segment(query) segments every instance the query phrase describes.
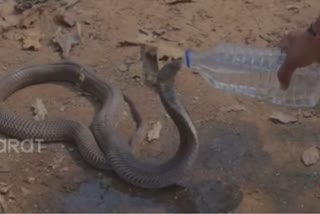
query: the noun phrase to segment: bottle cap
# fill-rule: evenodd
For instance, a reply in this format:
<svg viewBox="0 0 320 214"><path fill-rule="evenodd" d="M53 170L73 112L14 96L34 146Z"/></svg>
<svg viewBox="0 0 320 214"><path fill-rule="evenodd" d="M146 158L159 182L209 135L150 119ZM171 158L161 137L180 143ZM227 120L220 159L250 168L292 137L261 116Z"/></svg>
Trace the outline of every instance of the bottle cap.
<svg viewBox="0 0 320 214"><path fill-rule="evenodd" d="M190 50L186 50L185 55L186 65L189 69L190 67L190 63L191 65L190 60L190 52L191 54Z"/></svg>

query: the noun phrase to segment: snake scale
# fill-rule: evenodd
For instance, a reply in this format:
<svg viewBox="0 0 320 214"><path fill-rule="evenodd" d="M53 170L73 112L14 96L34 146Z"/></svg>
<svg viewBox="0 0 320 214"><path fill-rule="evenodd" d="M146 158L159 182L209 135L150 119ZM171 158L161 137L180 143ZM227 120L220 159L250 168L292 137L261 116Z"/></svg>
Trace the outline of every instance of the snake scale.
<svg viewBox="0 0 320 214"><path fill-rule="evenodd" d="M107 81L99 79L91 69L75 62L67 61L54 63L34 65L14 70L0 80L0 100L2 104L0 106L0 132L6 135L19 139L41 138L47 142L74 142L76 143L80 153L86 161L96 168L104 170L113 170L121 179L130 184L140 187L150 189L161 188L177 184L189 172L197 156L199 146L197 133L188 113L177 97L174 85L174 80L177 73L181 67L181 62L175 61L167 64L159 71L157 90L163 105L177 127L180 135L180 143L175 155L163 163L155 164L140 161L134 157L127 142L117 132L115 124L115 119L119 112L119 105L126 99L120 90L115 87ZM4 101L16 91L31 85L49 82L68 82L74 84L79 83L79 76L83 77L81 83L81 89L97 97L100 102L100 106L95 114L92 122L89 128L80 123L75 121L62 119L38 121L21 118L16 116L5 108ZM131 109L134 103L128 103Z"/></svg>

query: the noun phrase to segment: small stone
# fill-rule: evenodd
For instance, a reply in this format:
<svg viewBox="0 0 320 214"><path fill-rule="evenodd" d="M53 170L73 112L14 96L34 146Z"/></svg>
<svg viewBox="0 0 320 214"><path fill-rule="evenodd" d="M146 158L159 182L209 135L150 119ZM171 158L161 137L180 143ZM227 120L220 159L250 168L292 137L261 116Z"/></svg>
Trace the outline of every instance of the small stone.
<svg viewBox="0 0 320 214"><path fill-rule="evenodd" d="M124 72L128 71L128 66L124 64L123 64L121 65L120 65L118 69L120 70L118 71Z"/></svg>
<svg viewBox="0 0 320 214"><path fill-rule="evenodd" d="M28 177L25 182L29 184L33 184L35 182L35 178L33 177Z"/></svg>
<svg viewBox="0 0 320 214"><path fill-rule="evenodd" d="M92 21L88 19L87 19L83 21L84 24L91 25L92 23Z"/></svg>
<svg viewBox="0 0 320 214"><path fill-rule="evenodd" d="M60 171L62 172L66 172L70 170L69 169L68 167L64 167L63 168L62 167Z"/></svg>
<svg viewBox="0 0 320 214"><path fill-rule="evenodd" d="M287 113L281 112L273 112L271 116L268 118L272 121L276 123L287 124L292 123L296 123L298 120L295 116Z"/></svg>
<svg viewBox="0 0 320 214"><path fill-rule="evenodd" d="M59 21L63 24L69 27L71 27L75 26L76 22L73 16L69 14L65 13L63 14L61 14L57 16L58 21Z"/></svg>
<svg viewBox="0 0 320 214"><path fill-rule="evenodd" d="M21 191L24 196L30 195L31 193L32 192L28 189L24 187L20 187Z"/></svg>
<svg viewBox="0 0 320 214"><path fill-rule="evenodd" d="M65 106L61 106L59 109L60 112L64 112L65 110Z"/></svg>
<svg viewBox="0 0 320 214"><path fill-rule="evenodd" d="M302 158L302 162L307 166L313 165L313 164L317 163L320 157L318 148L315 146L313 146L309 148L304 151L301 158Z"/></svg>

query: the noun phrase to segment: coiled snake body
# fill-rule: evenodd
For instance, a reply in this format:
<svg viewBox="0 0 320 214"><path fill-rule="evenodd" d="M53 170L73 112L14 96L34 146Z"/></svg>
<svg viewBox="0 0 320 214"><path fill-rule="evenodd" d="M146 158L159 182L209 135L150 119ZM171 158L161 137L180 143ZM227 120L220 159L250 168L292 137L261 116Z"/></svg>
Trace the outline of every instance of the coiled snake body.
<svg viewBox="0 0 320 214"><path fill-rule="evenodd" d="M162 104L176 125L178 129L180 137L180 144L178 150L172 158L161 164L155 165L138 161L130 152L130 148L117 132L114 123L118 110L119 106L123 100L123 95L116 87L112 86L109 82L98 79L92 70L74 62L63 62L41 65L35 65L16 70L6 76L0 80L0 101L4 101L9 96L18 90L30 85L54 81L65 82L69 82L75 84L79 83L79 76L82 76L81 88L97 97L101 103L101 106L95 115L92 123L90 129L77 122L69 120L53 120L37 121L20 118L7 111L2 103L0 109L0 132L6 135L20 139L41 138L47 142L70 141L77 143L79 151L86 161L97 168L105 170L114 170L118 176L128 183L145 188L160 188L176 184L189 172L197 156L198 148L198 139L197 134L189 115L176 97L174 86L174 78L180 67L180 63L176 61L164 66L159 73L158 80L158 89Z"/></svg>

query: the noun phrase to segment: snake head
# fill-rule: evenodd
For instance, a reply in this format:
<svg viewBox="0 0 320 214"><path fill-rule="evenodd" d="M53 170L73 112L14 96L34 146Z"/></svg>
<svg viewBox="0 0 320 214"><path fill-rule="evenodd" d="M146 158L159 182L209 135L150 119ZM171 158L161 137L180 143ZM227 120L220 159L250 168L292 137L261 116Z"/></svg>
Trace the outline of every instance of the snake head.
<svg viewBox="0 0 320 214"><path fill-rule="evenodd" d="M164 65L160 70L157 77L158 81L159 82L163 82L171 80L174 80L174 78L178 72L181 68L182 67L182 63L181 60L174 60Z"/></svg>

